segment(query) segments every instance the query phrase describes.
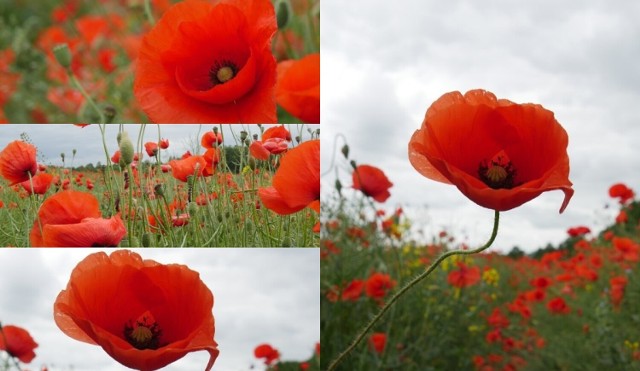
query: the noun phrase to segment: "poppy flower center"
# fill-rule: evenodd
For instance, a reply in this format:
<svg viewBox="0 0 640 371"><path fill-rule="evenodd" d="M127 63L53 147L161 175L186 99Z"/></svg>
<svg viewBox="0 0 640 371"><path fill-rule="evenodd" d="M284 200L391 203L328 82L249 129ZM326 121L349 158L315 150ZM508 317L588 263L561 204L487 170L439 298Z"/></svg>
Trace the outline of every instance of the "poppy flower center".
<svg viewBox="0 0 640 371"><path fill-rule="evenodd" d="M489 161L484 160L479 164L478 173L481 180L492 189L510 189L514 187L514 182L516 174L516 170L513 166L509 158L504 151L501 151L497 154Z"/></svg>
<svg viewBox="0 0 640 371"><path fill-rule="evenodd" d="M150 349L157 349L161 346L159 343L161 332L158 325L152 315L148 312L139 317L135 322L131 321L124 326L124 331L125 339L134 347L139 350Z"/></svg>
<svg viewBox="0 0 640 371"><path fill-rule="evenodd" d="M220 62L222 63L217 62L212 66L209 72L209 78L211 82L214 86L219 84L223 84L233 79L237 73L237 66L231 62L227 61Z"/></svg>

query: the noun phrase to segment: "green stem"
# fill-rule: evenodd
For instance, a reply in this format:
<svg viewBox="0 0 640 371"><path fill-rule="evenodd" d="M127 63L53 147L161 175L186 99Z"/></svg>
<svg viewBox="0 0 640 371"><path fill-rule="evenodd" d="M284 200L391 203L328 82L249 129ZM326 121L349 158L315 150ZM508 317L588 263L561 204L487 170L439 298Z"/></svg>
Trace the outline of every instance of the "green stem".
<svg viewBox="0 0 640 371"><path fill-rule="evenodd" d="M145 14L149 22L152 26L154 26L156 22L151 9L151 1L149 0L145 0L144 2L144 6Z"/></svg>
<svg viewBox="0 0 640 371"><path fill-rule="evenodd" d="M93 99L82 86L73 73L69 70L69 76L73 84L79 91L87 101L90 105L97 113L99 117L100 124L106 124L106 119L104 114Z"/></svg>
<svg viewBox="0 0 640 371"><path fill-rule="evenodd" d="M363 339L367 333L380 319L398 299L414 286L428 276L448 257L454 255L469 255L479 253L490 247L494 241L497 235L499 223L499 211L496 210L494 216L494 224L491 236L487 242L482 246L476 249L470 250L453 250L445 252L439 257L422 273L417 276L405 285L391 297L391 298L371 320L363 329L350 345L336 358L332 361L327 370L330 371L335 369Z"/></svg>

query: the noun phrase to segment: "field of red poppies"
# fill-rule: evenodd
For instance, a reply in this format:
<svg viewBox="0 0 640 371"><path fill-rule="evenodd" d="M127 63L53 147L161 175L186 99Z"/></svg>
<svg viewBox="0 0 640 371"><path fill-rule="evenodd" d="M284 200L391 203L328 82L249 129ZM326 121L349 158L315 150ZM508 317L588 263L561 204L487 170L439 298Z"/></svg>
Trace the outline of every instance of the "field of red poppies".
<svg viewBox="0 0 640 371"><path fill-rule="evenodd" d="M97 2L73 0L0 2L0 122L23 123L58 123L79 122L232 123L319 122L319 0L294 0L226 0L218 2L199 0L174 1L168 0L104 0Z"/></svg>
<svg viewBox="0 0 640 371"><path fill-rule="evenodd" d="M593 234L587 226L577 226L567 231L567 239L559 245L529 254L515 253L508 256L492 252L447 258L433 273L396 302L337 369L362 370L381 369L426 370L562 370L593 369L640 370L640 317L637 310L640 305L640 202L636 201L633 190L622 184L615 184L608 193L619 202L620 212L611 225L599 234ZM353 205L373 197L385 200L384 191L390 191L383 179L375 177L356 187L364 192L355 200L336 195L336 203L323 201L323 214L328 218L323 228L321 275L323 370L347 347L361 330L400 287L424 270L443 252L466 247L444 231L429 244L416 243L404 231L409 222L399 209L393 215L362 213L359 218L342 211Z"/></svg>
<svg viewBox="0 0 640 371"><path fill-rule="evenodd" d="M30 143L27 134L10 142L0 152L0 218L6 222L0 224L0 246L84 246L206 247L213 246L289 246L304 247L320 245L317 230L319 206L319 130L308 128L304 141L283 126L253 127L254 133L230 131L236 142L224 141L222 127L203 132L194 153L188 151L178 158L171 158L164 154L171 142L171 138L163 138L159 130L157 140L142 143L143 124L140 133L132 134L120 130L116 138L103 138L105 165L78 168L71 165L76 152L61 154L63 166L48 166L38 153L37 146L45 143ZM106 142L117 141L119 150L108 153ZM60 125L60 130L85 130L71 125ZM103 151L97 143L96 150Z"/></svg>

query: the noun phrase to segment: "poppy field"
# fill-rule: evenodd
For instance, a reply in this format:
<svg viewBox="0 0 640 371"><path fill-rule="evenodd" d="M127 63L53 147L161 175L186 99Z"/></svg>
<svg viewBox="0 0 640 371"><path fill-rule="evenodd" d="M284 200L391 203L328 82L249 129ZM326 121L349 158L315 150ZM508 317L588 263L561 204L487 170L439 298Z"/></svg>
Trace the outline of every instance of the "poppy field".
<svg viewBox="0 0 640 371"><path fill-rule="evenodd" d="M394 192L394 180L388 178L383 169L356 161L345 143L327 172L348 173L348 177L337 176L331 190L323 191L321 258L321 341L323 345L322 370L566 370L640 370L640 342L638 309L640 302L640 203L633 188L618 182L603 190L618 210L602 231L594 233L587 223L569 228L564 241L527 253L516 248L507 254L490 249L500 231L500 214L527 203L547 191L564 191L560 212L569 207L574 192L569 176L568 136L552 112L539 105L513 103L480 89L465 93L446 93L430 106L420 127L414 132L408 144L408 163L423 177L454 186L473 203L494 211L493 230L486 233L489 241L480 247L467 245L465 238L443 231L428 237L415 233L411 226L425 221L409 219L401 207L392 209L384 204ZM471 131L473 135L458 134Z"/></svg>
<svg viewBox="0 0 640 371"><path fill-rule="evenodd" d="M235 246L310 247L319 245L318 225L319 199L319 129L302 125L284 126L248 126L246 131L230 126L204 127L197 125L173 125L174 133L189 137L188 149L161 133L172 129L167 126L147 127L143 125L126 126L140 131L129 134L124 126L99 126L56 125L55 130L70 134L79 131L80 138L93 138L96 143L89 148L103 162L78 164L76 156L86 155L68 147L56 158L47 158L37 148L51 146L45 142L32 142L29 136L33 126L26 125L12 131L26 130L16 138L11 138L0 152L0 218L7 222L0 224L0 244L4 246L63 247L117 246L122 247L230 247Z"/></svg>
<svg viewBox="0 0 640 371"><path fill-rule="evenodd" d="M593 370L608 368L630 370L640 369L639 320L637 309L640 305L640 203L633 198L633 192L626 189L619 215L602 233L595 235L584 225L567 230L567 239L560 244L528 255L518 254L512 256L491 252L463 257L454 256L444 261L427 281L415 286L412 292L401 298L364 338L363 343L337 368L357 370L384 369L420 370L474 369L479 370L512 370L575 369L576 365L591 365ZM400 287L420 273L444 252L467 247L454 236L442 232L428 244L416 243L406 231L406 227L416 221L408 220L400 209L388 216L381 212L375 217L354 217L339 210L327 208L326 236L322 239L321 328L323 350L322 369L326 369ZM617 184L610 192L617 195L622 186ZM338 201L348 204L355 201L339 197Z"/></svg>
<svg viewBox="0 0 640 371"><path fill-rule="evenodd" d="M315 0L227 0L216 2L201 0L156 0L132 1L110 0L94 3L76 0L49 0L40 2L18 1L0 3L0 123L56 123L85 122L105 124L115 122L192 123L287 123L300 122L319 123L320 80L319 1Z"/></svg>

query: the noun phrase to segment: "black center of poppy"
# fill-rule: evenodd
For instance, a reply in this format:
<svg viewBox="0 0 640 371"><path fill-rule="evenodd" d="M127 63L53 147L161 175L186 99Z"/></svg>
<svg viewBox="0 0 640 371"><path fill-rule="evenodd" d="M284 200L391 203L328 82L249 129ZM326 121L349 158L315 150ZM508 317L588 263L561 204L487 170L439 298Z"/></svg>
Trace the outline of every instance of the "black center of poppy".
<svg viewBox="0 0 640 371"><path fill-rule="evenodd" d="M492 189L510 189L514 187L515 178L517 171L509 160L505 160L498 156L497 158L490 161L485 160L480 163L478 169L478 174L481 180Z"/></svg>
<svg viewBox="0 0 640 371"><path fill-rule="evenodd" d="M226 60L220 61L222 62L217 62L210 68L209 73L209 79L214 85L223 84L231 80L236 76L237 72L237 66L233 62Z"/></svg>
<svg viewBox="0 0 640 371"><path fill-rule="evenodd" d="M160 347L159 341L160 339L161 331L155 321L150 321L143 317L142 320L134 321L136 322L130 321L124 327L124 335L126 340L134 347L139 350L150 349L154 350Z"/></svg>

